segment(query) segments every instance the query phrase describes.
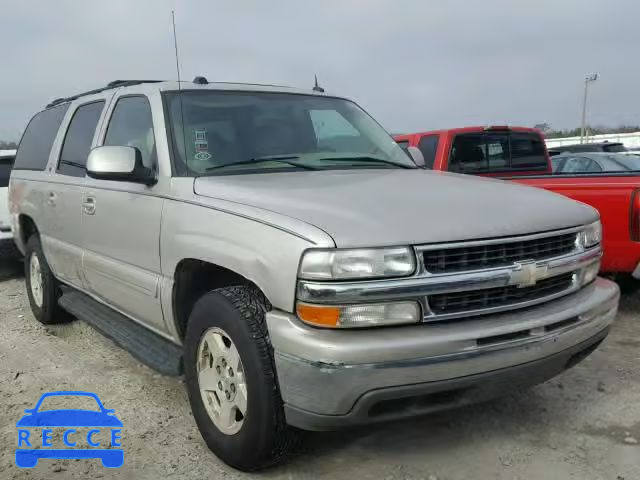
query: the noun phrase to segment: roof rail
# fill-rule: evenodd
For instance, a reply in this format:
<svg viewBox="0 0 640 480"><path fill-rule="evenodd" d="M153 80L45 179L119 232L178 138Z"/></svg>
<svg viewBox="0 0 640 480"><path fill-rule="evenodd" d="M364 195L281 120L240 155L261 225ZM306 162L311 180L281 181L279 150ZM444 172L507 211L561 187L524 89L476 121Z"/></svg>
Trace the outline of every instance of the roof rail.
<svg viewBox="0 0 640 480"><path fill-rule="evenodd" d="M96 94L106 90L145 83L157 83L163 80L116 80L108 83L107 86L100 88L81 93L70 97L58 98L47 104L45 108L50 108L57 105L75 100L76 99L85 96Z"/></svg>

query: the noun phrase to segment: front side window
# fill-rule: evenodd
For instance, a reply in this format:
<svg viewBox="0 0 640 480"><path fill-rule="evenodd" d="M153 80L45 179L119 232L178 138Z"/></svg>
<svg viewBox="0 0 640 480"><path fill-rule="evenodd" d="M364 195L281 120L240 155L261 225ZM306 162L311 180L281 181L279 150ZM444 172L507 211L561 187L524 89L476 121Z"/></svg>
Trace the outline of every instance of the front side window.
<svg viewBox="0 0 640 480"><path fill-rule="evenodd" d="M146 97L141 96L121 97L117 102L110 119L103 145L116 146L128 146L136 148L140 151L143 166L150 168L154 166L156 161L156 149L151 110L150 104Z"/></svg>
<svg viewBox="0 0 640 480"><path fill-rule="evenodd" d="M168 113L173 150L174 165L178 174L187 176L204 175L256 173L282 171L364 168L416 168L410 158L377 123L355 104L347 100L320 96L279 93L210 91L204 92L183 91L165 94L165 103Z"/></svg>
<svg viewBox="0 0 640 480"><path fill-rule="evenodd" d="M58 173L66 175L82 177L85 176L87 159L102 110L104 106L104 101L98 101L92 103L81 105L75 112L66 133L58 165Z"/></svg>
<svg viewBox="0 0 640 480"><path fill-rule="evenodd" d="M27 126L20 142L16 156L14 168L25 170L44 170L48 162L51 149L63 119L70 104L66 103L45 110L35 115Z"/></svg>

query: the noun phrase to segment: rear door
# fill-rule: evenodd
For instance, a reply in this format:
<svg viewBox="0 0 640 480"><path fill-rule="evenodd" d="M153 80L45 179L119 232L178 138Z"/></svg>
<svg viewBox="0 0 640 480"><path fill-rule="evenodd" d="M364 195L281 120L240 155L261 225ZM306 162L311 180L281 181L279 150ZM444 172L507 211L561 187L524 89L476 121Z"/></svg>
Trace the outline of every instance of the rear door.
<svg viewBox="0 0 640 480"><path fill-rule="evenodd" d="M78 288L85 288L81 272L82 256L81 241L82 237L81 222L82 194L86 173L85 166L89 152L97 137L96 133L107 102L106 98L92 98L88 97L69 109L62 142L54 165L45 185L43 203L45 228L40 234L48 263L58 278Z"/></svg>
<svg viewBox="0 0 640 480"><path fill-rule="evenodd" d="M133 182L102 180L87 178L82 197L82 232L84 252L83 268L90 293L101 299L117 310L157 330L165 330L159 295L160 265L159 241L163 198L160 194L160 185L149 186ZM100 144L136 147L140 151L143 163L148 167L158 170L154 124L149 99L143 95L126 95L114 100Z"/></svg>

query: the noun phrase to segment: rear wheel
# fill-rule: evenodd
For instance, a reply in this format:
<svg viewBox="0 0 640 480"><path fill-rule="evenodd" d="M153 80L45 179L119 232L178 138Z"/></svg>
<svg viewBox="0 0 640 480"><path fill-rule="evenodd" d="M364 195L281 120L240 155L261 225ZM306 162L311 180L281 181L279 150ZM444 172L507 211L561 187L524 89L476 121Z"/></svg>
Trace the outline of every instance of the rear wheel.
<svg viewBox="0 0 640 480"><path fill-rule="evenodd" d="M205 294L195 305L189 319L185 341L185 368L187 388L195 420L208 447L222 460L234 468L250 471L266 467L283 459L294 441L294 431L285 424L282 402L278 389L271 345L269 341L264 317L269 305L263 295L253 287L238 286L219 289Z"/></svg>
<svg viewBox="0 0 640 480"><path fill-rule="evenodd" d="M32 235L26 244L24 260L26 289L31 309L36 320L43 324L48 324L59 323L67 321L71 318L69 314L58 306L58 299L61 294L59 284L53 275L47 263L43 253L39 237L36 235Z"/></svg>

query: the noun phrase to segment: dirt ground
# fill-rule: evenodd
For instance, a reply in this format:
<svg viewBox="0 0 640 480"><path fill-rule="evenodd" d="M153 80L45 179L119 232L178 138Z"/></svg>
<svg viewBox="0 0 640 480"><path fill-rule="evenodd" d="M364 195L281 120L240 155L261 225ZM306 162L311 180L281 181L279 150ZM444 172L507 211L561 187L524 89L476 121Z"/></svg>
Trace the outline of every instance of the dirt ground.
<svg viewBox="0 0 640 480"><path fill-rule="evenodd" d="M514 393L492 402L434 416L335 433L308 434L299 452L285 465L251 476L268 479L440 479L586 479L640 480L640 295L625 297L611 335L593 355L572 370L547 383L527 391ZM123 479L196 478L236 479L250 477L224 466L205 446L191 416L184 386L179 379L164 377L147 368L82 322L46 328L35 322L28 306L20 265L13 261L0 261L0 479L57 479L114 478ZM32 408L42 392L61 389L94 391L108 408L114 408L124 425L121 436L126 460L120 469L105 469L98 460L43 460L33 469L18 469L14 463L14 450L17 444L16 422L27 408Z"/></svg>

